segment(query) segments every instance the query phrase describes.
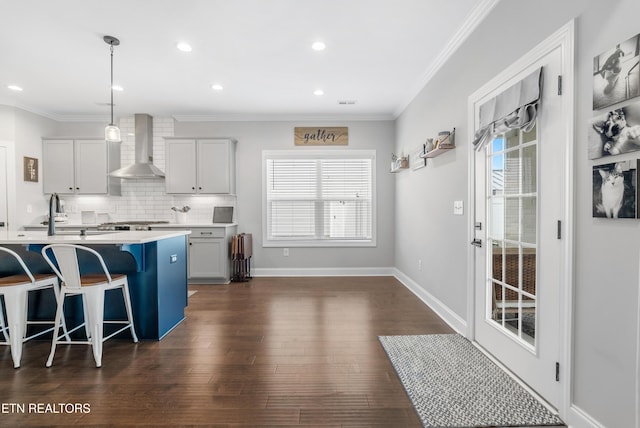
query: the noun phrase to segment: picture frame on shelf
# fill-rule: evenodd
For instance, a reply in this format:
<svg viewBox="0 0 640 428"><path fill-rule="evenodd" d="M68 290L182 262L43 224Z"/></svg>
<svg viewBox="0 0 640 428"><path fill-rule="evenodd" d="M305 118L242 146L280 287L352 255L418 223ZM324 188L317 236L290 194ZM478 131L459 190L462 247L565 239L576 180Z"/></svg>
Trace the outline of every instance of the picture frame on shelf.
<svg viewBox="0 0 640 428"><path fill-rule="evenodd" d="M410 156L411 162L411 168L413 172L420 169L426 167L427 163L427 159L421 156L426 152L426 144L421 144L420 147L416 148Z"/></svg>

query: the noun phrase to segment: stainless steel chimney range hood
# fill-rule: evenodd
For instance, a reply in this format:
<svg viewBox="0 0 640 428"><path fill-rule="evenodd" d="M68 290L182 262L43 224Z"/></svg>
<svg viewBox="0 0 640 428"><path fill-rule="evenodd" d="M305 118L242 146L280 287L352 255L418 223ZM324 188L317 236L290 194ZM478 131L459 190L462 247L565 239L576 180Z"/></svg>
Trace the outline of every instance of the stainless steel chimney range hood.
<svg viewBox="0 0 640 428"><path fill-rule="evenodd" d="M166 175L152 163L153 159L153 124L152 117L147 114L134 114L135 132L135 163L131 165L112 171L109 175L113 177L125 179L163 179Z"/></svg>

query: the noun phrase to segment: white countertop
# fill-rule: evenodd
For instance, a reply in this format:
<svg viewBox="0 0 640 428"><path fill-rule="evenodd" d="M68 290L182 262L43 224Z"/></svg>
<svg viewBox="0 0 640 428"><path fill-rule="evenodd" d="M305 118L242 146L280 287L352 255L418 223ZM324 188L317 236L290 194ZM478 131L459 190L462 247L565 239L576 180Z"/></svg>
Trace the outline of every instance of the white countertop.
<svg viewBox="0 0 640 428"><path fill-rule="evenodd" d="M237 226L237 223L187 223L183 224L175 223L168 223L164 224L152 224L151 227L156 228L170 228L174 229L179 228L186 228L184 229L203 227L230 227ZM97 228L100 225L95 224L65 223L56 223L56 228L65 229ZM23 225L23 228L34 230L46 230L49 226L40 224L30 224L28 225Z"/></svg>
<svg viewBox="0 0 640 428"><path fill-rule="evenodd" d="M190 234L190 230L168 230L166 231L154 230L152 231L122 231L93 235L81 236L78 234L71 235L67 234L61 235L47 236L47 231L0 231L0 245L7 244L47 244L58 243L81 244L141 244Z"/></svg>
<svg viewBox="0 0 640 428"><path fill-rule="evenodd" d="M152 224L151 227L154 228L187 228L210 227L224 227L224 228L236 226L238 225L235 223L187 223L183 224L173 223L166 224Z"/></svg>

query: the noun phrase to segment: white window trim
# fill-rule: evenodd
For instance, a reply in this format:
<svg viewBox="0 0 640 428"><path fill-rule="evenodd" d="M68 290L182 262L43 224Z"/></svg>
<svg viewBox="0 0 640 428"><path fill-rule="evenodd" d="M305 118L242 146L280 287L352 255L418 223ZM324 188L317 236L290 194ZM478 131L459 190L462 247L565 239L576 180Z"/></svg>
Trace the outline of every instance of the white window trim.
<svg viewBox="0 0 640 428"><path fill-rule="evenodd" d="M342 248L349 247L377 247L377 241L376 166L376 150L351 149L335 150L312 150L262 150L262 247L338 247ZM306 158L313 159L321 158L328 159L334 158L338 159L353 158L370 158L372 162L371 168L372 192L372 214L371 218L372 224L372 236L370 240L320 240L298 239L272 239L268 237L267 214L267 176L266 159L276 156L281 159L302 159Z"/></svg>

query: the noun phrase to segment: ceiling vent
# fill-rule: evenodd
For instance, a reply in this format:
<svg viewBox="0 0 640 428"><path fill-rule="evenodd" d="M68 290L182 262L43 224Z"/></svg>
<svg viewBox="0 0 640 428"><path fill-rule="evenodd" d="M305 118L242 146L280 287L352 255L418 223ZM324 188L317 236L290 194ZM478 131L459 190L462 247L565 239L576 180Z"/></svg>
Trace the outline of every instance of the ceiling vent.
<svg viewBox="0 0 640 428"><path fill-rule="evenodd" d="M356 100L338 100L338 104L341 105L352 105L356 104Z"/></svg>

